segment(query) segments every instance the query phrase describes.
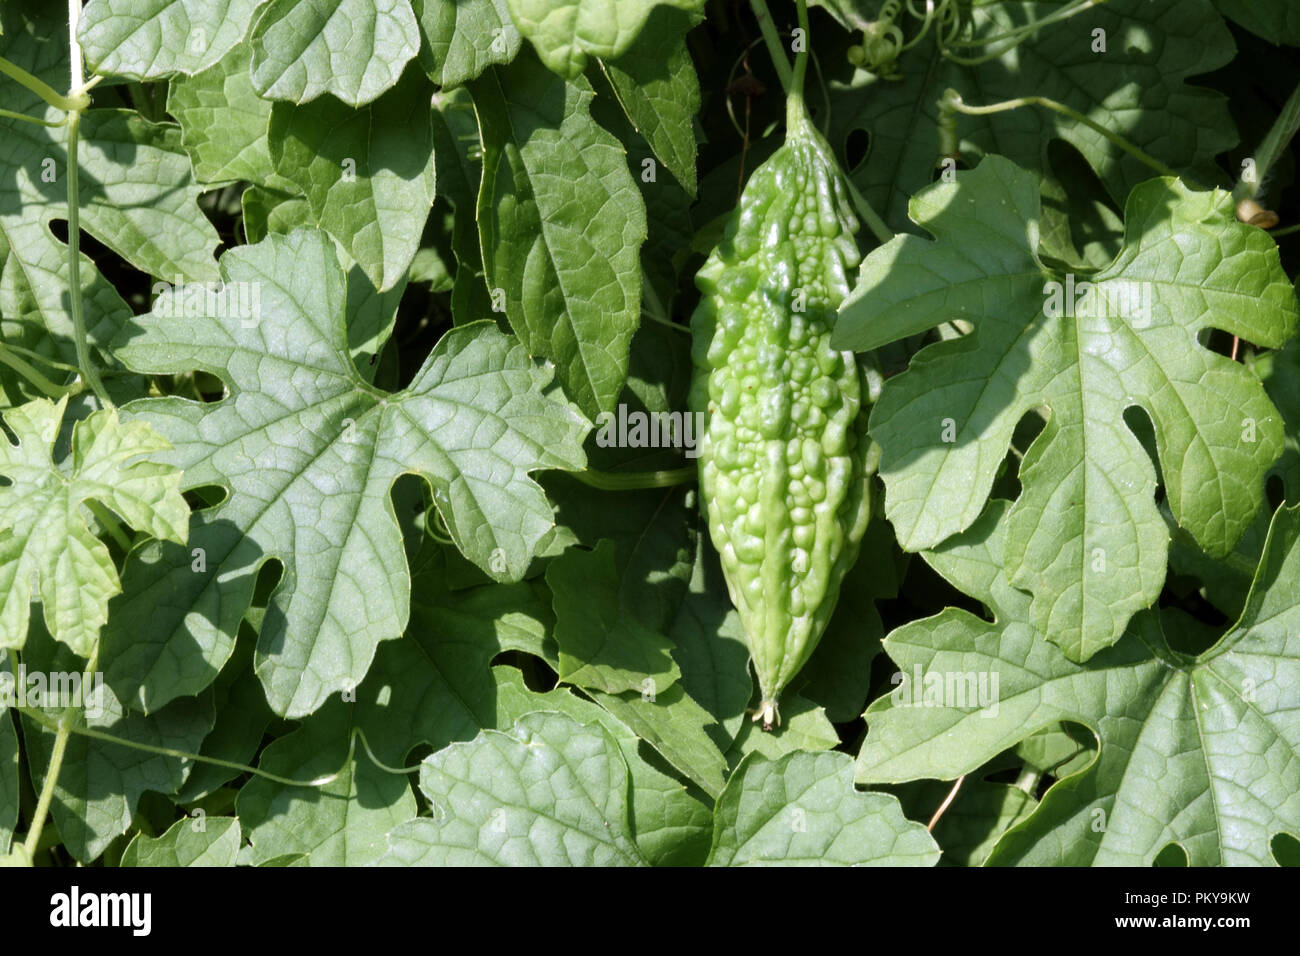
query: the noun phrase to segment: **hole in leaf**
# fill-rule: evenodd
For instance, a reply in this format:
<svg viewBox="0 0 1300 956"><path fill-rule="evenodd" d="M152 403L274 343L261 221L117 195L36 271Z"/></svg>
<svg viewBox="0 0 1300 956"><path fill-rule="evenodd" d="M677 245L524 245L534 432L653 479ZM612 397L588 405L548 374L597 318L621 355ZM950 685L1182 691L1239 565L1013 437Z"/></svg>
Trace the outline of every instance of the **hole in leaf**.
<svg viewBox="0 0 1300 956"><path fill-rule="evenodd" d="M1270 847L1273 857L1280 866L1295 867L1300 866L1300 840L1288 833L1278 833L1273 836L1270 842Z"/></svg>
<svg viewBox="0 0 1300 956"><path fill-rule="evenodd" d="M1270 512L1275 511L1287 500L1287 495L1284 481L1280 475L1274 473L1267 478L1265 486L1266 498Z"/></svg>
<svg viewBox="0 0 1300 956"><path fill-rule="evenodd" d="M108 246L98 241L83 228L80 232L80 251L93 262L100 274L113 285L135 313L148 312L152 301L152 278L132 265ZM66 245L68 238L68 224L66 219L52 219L49 224L49 230L60 242Z"/></svg>
<svg viewBox="0 0 1300 956"><path fill-rule="evenodd" d="M198 511L214 507L222 503L228 495L227 488L216 485L200 486L185 492L184 496L191 509Z"/></svg>
<svg viewBox="0 0 1300 956"><path fill-rule="evenodd" d="M1184 848L1175 843L1170 843L1159 852L1153 862L1153 866L1160 867L1185 867L1189 866L1188 856Z"/></svg>
<svg viewBox="0 0 1300 956"><path fill-rule="evenodd" d="M271 557L260 569L254 591L252 606L263 607L267 606L270 596L283 576L284 566L280 560Z"/></svg>
<svg viewBox="0 0 1300 956"><path fill-rule="evenodd" d="M846 138L844 151L846 164L845 170L851 174L860 166L869 153L871 136L866 130L859 128L854 128Z"/></svg>
<svg viewBox="0 0 1300 956"><path fill-rule="evenodd" d="M1153 422L1145 409L1135 404L1124 409L1123 418L1125 424L1144 448L1155 470L1158 485L1157 500L1163 500L1163 478L1157 448Z"/></svg>

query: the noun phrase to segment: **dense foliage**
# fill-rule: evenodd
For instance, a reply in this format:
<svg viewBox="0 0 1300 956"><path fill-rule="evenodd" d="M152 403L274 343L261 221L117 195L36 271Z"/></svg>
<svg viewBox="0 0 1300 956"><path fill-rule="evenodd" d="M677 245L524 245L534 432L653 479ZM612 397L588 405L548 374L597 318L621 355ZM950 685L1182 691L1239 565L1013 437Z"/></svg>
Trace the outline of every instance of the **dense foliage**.
<svg viewBox="0 0 1300 956"><path fill-rule="evenodd" d="M1300 353L1293 136L1300 123L1300 16L1288 0L237 0L8 0L0 8L0 830L0 862L16 865L813 864L1296 864L1300 855Z"/></svg>

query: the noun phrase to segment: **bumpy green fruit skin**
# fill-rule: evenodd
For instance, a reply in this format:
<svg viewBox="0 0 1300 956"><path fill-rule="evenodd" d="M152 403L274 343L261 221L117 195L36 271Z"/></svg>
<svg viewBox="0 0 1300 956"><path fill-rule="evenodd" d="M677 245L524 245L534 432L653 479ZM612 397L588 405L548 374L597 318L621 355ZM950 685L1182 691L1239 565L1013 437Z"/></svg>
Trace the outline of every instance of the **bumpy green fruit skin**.
<svg viewBox="0 0 1300 956"><path fill-rule="evenodd" d="M692 319L694 376L690 406L710 416L699 450L701 496L712 541L718 551L732 601L739 612L764 699L756 718L773 723L778 696L809 658L829 622L844 575L855 560L870 512L866 388L855 354L830 347L830 331L860 257L854 238L858 227L845 182L830 151L800 105L791 111L786 142L752 174L722 241L695 278L703 297Z"/></svg>

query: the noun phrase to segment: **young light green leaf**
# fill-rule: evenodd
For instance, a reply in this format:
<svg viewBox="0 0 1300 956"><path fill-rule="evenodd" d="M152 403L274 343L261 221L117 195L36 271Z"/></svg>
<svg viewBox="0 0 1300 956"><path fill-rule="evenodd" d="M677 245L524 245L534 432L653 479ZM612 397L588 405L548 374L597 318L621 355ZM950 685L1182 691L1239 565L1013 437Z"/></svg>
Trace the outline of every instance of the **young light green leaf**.
<svg viewBox="0 0 1300 956"><path fill-rule="evenodd" d="M327 784L314 786L291 786L259 776L241 787L235 809L253 849L246 862L257 866L280 857L301 854L304 858L298 865L323 866L362 866L384 854L386 833L416 816L416 802L407 778L376 766L360 748L350 749L356 706L335 699L293 732L278 739L264 750L258 768L292 780L305 782L331 778Z"/></svg>
<svg viewBox="0 0 1300 956"><path fill-rule="evenodd" d="M415 13L428 44L429 61L424 64L429 77L444 90L453 89L477 77L490 65L508 63L516 56L522 43L522 37L511 20L506 0L459 0L453 3L442 0L412 0Z"/></svg>
<svg viewBox="0 0 1300 956"><path fill-rule="evenodd" d="M628 772L616 742L599 724L583 724L561 713L533 713L518 720L510 733L486 729L471 742L454 744L424 759L419 782L433 815L398 827L388 836L389 850L380 862L389 865L570 865L621 866L646 864L630 833L628 818Z"/></svg>
<svg viewBox="0 0 1300 956"><path fill-rule="evenodd" d="M781 865L827 865L929 866L938 861L939 849L923 825L906 820L896 797L887 794L858 792L854 789L852 759L847 754L794 752L774 761L752 754L734 771L715 807L715 831L710 866Z"/></svg>
<svg viewBox="0 0 1300 956"><path fill-rule="evenodd" d="M108 678L138 705L149 709L209 684L228 656L261 566L274 557L285 567L261 629L256 666L275 712L293 717L311 713L332 693L360 684L379 642L401 635L409 613L409 573L389 493L400 474L415 473L431 483L436 506L459 549L496 580L519 579L553 521L551 507L528 473L538 468L582 468L580 440L588 425L571 408L541 394L551 374L488 322L459 327L444 335L407 389L392 395L365 383L348 354L344 278L329 237L318 231L300 230L229 251L222 259L223 291L199 298L198 316L189 316L181 290L161 297L154 310L126 332L117 355L135 370L169 374L195 368L223 378L231 395L212 405L172 397L132 403L128 411L171 436L187 488L217 484L231 491L223 504L193 516L189 549L149 547L133 551L124 574L132 584L104 640L114 648ZM258 310L241 308L259 295Z"/></svg>
<svg viewBox="0 0 1300 956"><path fill-rule="evenodd" d="M639 34L651 10L660 3L693 11L702 5L701 0L507 0L510 13L520 32L528 38L547 67L561 76L571 80L582 72L589 56L616 58L628 48Z"/></svg>
<svg viewBox="0 0 1300 956"><path fill-rule="evenodd" d="M1300 724L1287 696L1300 677L1300 507L1278 511L1244 612L1214 647L1194 658L1171 651L1164 632L1181 624L1178 615L1149 611L1134 617L1122 641L1081 665L1071 662L1030 624L1028 597L1010 584L1000 562L1008 538L1007 502L997 500L967 533L924 556L942 575L993 611L992 624L956 608L894 630L885 646L906 677L902 686L867 709L868 733L858 758L857 779L869 783L960 776L1044 727L1066 720L1086 725L1100 741L1097 757L1049 790L1036 812L1004 835L988 862L1040 865L1149 865L1170 842L1182 846L1192 866L1271 864L1270 841L1277 832L1300 834ZM983 679L992 693L984 705L939 689L968 682ZM923 675L924 693L914 687L917 672Z"/></svg>
<svg viewBox="0 0 1300 956"><path fill-rule="evenodd" d="M418 70L411 66L396 85L364 108L353 109L328 96L304 105L277 103L272 111L268 136L271 160L278 175L306 197L314 220L337 240L381 293L404 279L418 246L436 193L431 118L432 87Z"/></svg>
<svg viewBox="0 0 1300 956"><path fill-rule="evenodd" d="M0 647L21 648L25 643L31 601L40 599L49 633L83 657L91 656L108 613L109 598L120 592L119 578L110 551L87 527L83 506L92 501L101 502L132 526L157 538L185 543L190 511L180 493L181 471L161 458L172 446L146 422L120 423L116 409L99 410L73 427L71 453L56 464L52 451L67 403L66 397L57 404L41 398L3 413L3 422L17 442L0 435L0 475L8 481L0 487Z"/></svg>
<svg viewBox="0 0 1300 956"><path fill-rule="evenodd" d="M509 67L492 67L471 85L483 143L483 173L478 202L479 229L488 285L503 302L508 322L532 353L552 359L569 394L591 418L614 405L628 372L628 345L639 321L642 290L638 250L646 235L645 205L627 168L622 145L590 118L591 86L580 77L567 84L546 71L533 56L521 55Z"/></svg>
<svg viewBox="0 0 1300 956"><path fill-rule="evenodd" d="M179 820L157 838L147 837L141 833L136 835L123 853L120 865L126 867L230 867L235 866L241 842L241 829L238 819L231 817L197 817Z"/></svg>
<svg viewBox="0 0 1300 956"><path fill-rule="evenodd" d="M255 88L267 98L305 104L328 92L354 108L367 104L398 82L404 67L419 51L419 28L408 0L270 0L255 24L250 38L253 55L251 74Z"/></svg>
<svg viewBox="0 0 1300 956"><path fill-rule="evenodd" d="M1125 243L1114 263L1087 279L1052 274L1037 258L1038 195L1032 174L991 155L977 169L923 190L913 201L912 214L937 240L901 235L869 255L833 336L837 347L869 349L959 317L974 324L973 334L938 343L916 355L908 372L888 380L871 416L871 435L883 447L880 471L887 487L886 513L908 551L931 546L970 525L980 513L1018 421L1036 408L1047 408L1050 420L1024 456L1005 557L1015 585L1033 591L1032 621L1077 661L1116 641L1133 613L1153 603L1163 584L1169 537L1154 500L1156 477L1151 460L1123 418L1130 407L1139 405L1152 419L1168 503L1177 522L1214 556L1228 553L1261 507L1263 478L1284 447L1281 418L1248 370L1199 344L1202 331L1215 327L1269 347L1281 346L1297 327L1297 304L1271 238L1260 229L1236 222L1227 194L1192 192L1176 180L1152 180L1135 189L1127 205Z"/></svg>
<svg viewBox="0 0 1300 956"><path fill-rule="evenodd" d="M177 73L192 74L205 70L245 41L256 11L264 0L89 0L81 16L78 37L88 64L94 72L137 80L161 79Z"/></svg>

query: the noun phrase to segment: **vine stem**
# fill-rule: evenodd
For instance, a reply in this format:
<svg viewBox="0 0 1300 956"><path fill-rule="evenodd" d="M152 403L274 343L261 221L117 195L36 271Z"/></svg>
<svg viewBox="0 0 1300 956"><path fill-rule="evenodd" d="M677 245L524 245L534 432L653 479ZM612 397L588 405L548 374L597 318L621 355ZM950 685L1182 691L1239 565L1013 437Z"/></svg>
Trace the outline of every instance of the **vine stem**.
<svg viewBox="0 0 1300 956"><path fill-rule="evenodd" d="M972 66L979 65L1000 57L1043 28L1054 23L1067 19L1096 5L1105 0L1082 0L1082 2L1061 9L1039 20L1035 20L996 36L992 37L957 41L949 41L944 44L943 54L946 58L959 65ZM1010 40L1007 45L979 57L963 57L950 52L946 46L964 47L985 46Z"/></svg>
<svg viewBox="0 0 1300 956"><path fill-rule="evenodd" d="M791 69L778 33L767 6L765 0L749 0L774 67L784 90L790 91L793 79Z"/></svg>
<svg viewBox="0 0 1300 956"><path fill-rule="evenodd" d="M23 846L28 861L34 857L49 809L71 732L74 710L67 709L57 725L56 735L49 763L26 839Z"/></svg>
<svg viewBox="0 0 1300 956"><path fill-rule="evenodd" d="M0 57L0 73L9 77L40 97L44 102L58 109L70 112L86 106L88 98L83 95L79 97L76 93L80 90L81 81L74 78L72 95L64 96L27 71L3 57ZM73 76L81 76L79 67ZM42 121L33 118L34 123ZM75 28L73 38L75 43Z"/></svg>
<svg viewBox="0 0 1300 956"><path fill-rule="evenodd" d="M1278 156L1284 150L1300 127L1300 85L1296 86L1288 99L1278 117L1254 153L1255 173L1253 182L1240 181L1235 192L1235 198L1240 199L1245 197L1254 198L1260 193L1264 180Z"/></svg>
<svg viewBox="0 0 1300 956"><path fill-rule="evenodd" d="M69 296L78 364L83 378L104 407L114 407L90 357L82 305L80 274L78 160L79 126L81 115L89 100L84 80L81 49L76 36L81 7L81 0L68 0L72 97L74 104L68 115L67 170L67 205L69 265Z"/></svg>
<svg viewBox="0 0 1300 956"><path fill-rule="evenodd" d="M42 786L24 845L24 849L28 860L32 859L38 850L40 839L51 803L77 713L75 708L70 707L65 709L57 723L51 729L55 729L55 738ZM97 665L98 651L98 646L92 652L83 674L82 686L85 686L87 677L92 676ZM10 653L10 663L12 668L14 655ZM52 723L42 720L48 728Z"/></svg>
<svg viewBox="0 0 1300 956"><path fill-rule="evenodd" d="M698 469L694 466L686 466L682 468L649 472L610 473L591 469L568 473L574 478L590 486L601 490L620 491L662 488L689 483L697 479Z"/></svg>
<svg viewBox="0 0 1300 956"><path fill-rule="evenodd" d="M797 0L797 17L801 35L802 45L796 56L792 79L788 89L789 98L798 100L802 111L803 107L804 83L807 70L808 50L810 35L807 0Z"/></svg>
<svg viewBox="0 0 1300 956"><path fill-rule="evenodd" d="M50 398L56 401L67 395L75 394L81 390L80 385L64 386L57 385L21 358L6 344L0 342L0 363L8 366Z"/></svg>
<svg viewBox="0 0 1300 956"><path fill-rule="evenodd" d="M942 803L932 817L927 826L927 830L932 832L943 815L956 797L959 790L965 778L965 775L958 777L953 786Z"/></svg>
<svg viewBox="0 0 1300 956"><path fill-rule="evenodd" d="M359 739L369 760L382 771L395 775L405 776L419 771L420 764L404 767L392 767L381 761L374 753L362 728L353 726L350 734L348 752L342 767L335 772L304 781L287 778L253 766L167 747L129 740L87 727L68 722L64 733L65 720L55 721L38 710L28 707L19 709L22 714L42 726L64 735L63 747L68 735L73 734L143 752L217 766L242 772L290 787L323 787L337 779L354 760L356 743ZM50 783L52 775L47 774L46 787L52 791ZM29 833L27 844L34 847L33 835ZM65 714L75 714L70 708ZM60 749L57 737L55 747ZM34 837L39 840L39 832Z"/></svg>
<svg viewBox="0 0 1300 956"><path fill-rule="evenodd" d="M1028 106L1039 106L1066 116L1086 126L1101 135L1114 145L1157 172L1164 176L1178 177L1178 173L1153 157L1122 136L1108 129L1079 111L1052 99L1040 96L1026 96L982 106L974 106L965 103L957 91L949 88L940 101L941 124L944 116L957 112L969 115L987 115Z"/></svg>

